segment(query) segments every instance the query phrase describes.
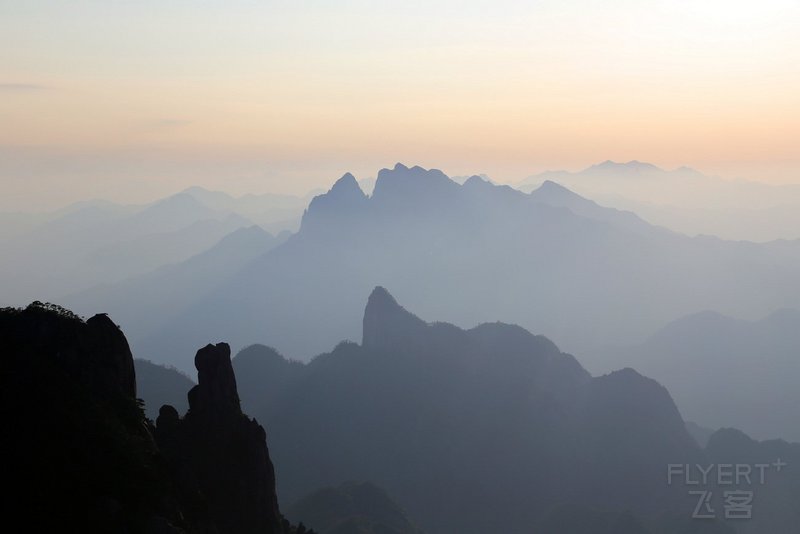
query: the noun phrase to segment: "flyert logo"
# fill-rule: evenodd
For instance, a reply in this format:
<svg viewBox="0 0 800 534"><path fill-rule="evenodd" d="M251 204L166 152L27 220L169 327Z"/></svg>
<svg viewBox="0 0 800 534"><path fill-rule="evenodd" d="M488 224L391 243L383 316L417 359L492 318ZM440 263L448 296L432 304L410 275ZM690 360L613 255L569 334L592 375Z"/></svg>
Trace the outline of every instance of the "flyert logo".
<svg viewBox="0 0 800 534"><path fill-rule="evenodd" d="M701 465L697 464L667 464L667 485L681 484L690 488L687 493L697 500L690 516L695 519L714 519L722 517L727 520L747 520L752 519L756 488L765 485L772 474L781 472L789 466L779 458L774 463L725 463ZM715 489L717 495L721 495L722 513L718 512L719 498L715 499Z"/></svg>

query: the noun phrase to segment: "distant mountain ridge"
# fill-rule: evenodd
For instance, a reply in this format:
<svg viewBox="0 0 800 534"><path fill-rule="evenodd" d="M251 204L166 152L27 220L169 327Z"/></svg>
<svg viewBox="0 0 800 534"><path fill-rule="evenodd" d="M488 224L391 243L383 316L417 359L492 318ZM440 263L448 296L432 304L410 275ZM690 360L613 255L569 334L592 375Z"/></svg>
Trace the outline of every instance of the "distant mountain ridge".
<svg viewBox="0 0 800 534"><path fill-rule="evenodd" d="M670 170L663 169L651 164L635 161L624 163L607 161L576 172L562 171L548 171L528 177L517 185L522 191L531 191L547 180L555 181L604 205L634 212L651 223L692 236L701 234L718 236L725 239L764 242L780 239L800 239L800 184L777 185L745 180L730 180L707 175L685 166Z"/></svg>
<svg viewBox="0 0 800 534"><path fill-rule="evenodd" d="M640 339L674 317L714 307L730 314L763 313L800 300L800 285L793 273L800 267L800 246L761 246L704 238L692 239L646 223L632 213L605 208L550 182L528 195L506 186L495 186L476 176L458 185L440 171L400 165L379 171L373 195L365 196L354 177L346 174L326 194L315 197L304 214L300 230L285 243L249 262L238 273L206 293L161 330L143 329L130 322L135 346L150 358L180 366L173 355L187 353L188 347L179 346L180 339L228 339L237 347L266 342L295 359L307 359L342 339L358 339L360 319L358 295L367 294L376 285L386 284L423 313L466 326L494 320L517 323L548 335L575 353L627 339ZM219 309L228 319L223 324L206 315L206 309ZM310 335L304 324L318 325Z"/></svg>
<svg viewBox="0 0 800 534"><path fill-rule="evenodd" d="M655 533L666 516L688 528L690 521L683 491L664 484L663 473L667 460L701 461L702 452L689 435L665 388L629 369L592 379L573 357L562 352L549 340L509 324L484 324L467 331L445 323L426 323L398 304L390 293L379 286L372 291L363 314L363 344L345 343L303 365L280 359L269 349L248 350L232 359L237 375L249 377L251 386L240 385L245 400L269 395L270 401L244 406L267 425L282 498L294 501L321 487L334 487L349 480L369 480L388 491L427 533L536 532L561 502L569 502L574 514L600 510L605 522L622 525L625 509L643 521L624 519L628 533ZM698 525L698 532L730 532L720 524ZM255 365L261 353L265 365Z"/></svg>
<svg viewBox="0 0 800 534"><path fill-rule="evenodd" d="M199 187L193 187L145 205L122 205L100 200L80 202L51 213L27 214L1 214L0 242L7 254L7 259L0 267L0 279L6 283L0 287L3 305L21 305L32 300L56 300L101 285L121 282L133 276L139 276L166 265L181 262L208 249L225 236L239 229L257 225L276 234L297 229L309 198L284 195L246 195L237 198L221 192L209 191Z"/></svg>
<svg viewBox="0 0 800 534"><path fill-rule="evenodd" d="M65 305L82 313L88 313L92 310L103 309L126 325L126 330L131 337L142 330L153 329L173 318L202 297L203 293L215 287L234 275L248 263L286 240L287 235L273 236L258 226L241 227L225 236L208 249L181 262L163 266L151 272L130 278L119 283L102 285L65 297L62 301Z"/></svg>
<svg viewBox="0 0 800 534"><path fill-rule="evenodd" d="M592 369L606 369L624 365L632 365L667 386L686 417L704 426L713 428L737 427L760 439L784 438L793 441L800 441L800 396L794 386L800 378L800 310L782 308L756 321L735 319L716 312L707 311L689 315L672 322L659 330L642 343L621 347L610 347L593 355Z"/></svg>

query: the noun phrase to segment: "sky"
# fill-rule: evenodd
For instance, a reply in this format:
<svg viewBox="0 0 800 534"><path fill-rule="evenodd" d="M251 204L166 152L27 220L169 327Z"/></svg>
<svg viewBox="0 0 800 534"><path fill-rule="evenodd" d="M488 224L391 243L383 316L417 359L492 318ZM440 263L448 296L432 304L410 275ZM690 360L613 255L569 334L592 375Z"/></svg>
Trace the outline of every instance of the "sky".
<svg viewBox="0 0 800 534"><path fill-rule="evenodd" d="M439 168L452 175L484 173L509 184L546 169L578 170L603 160L644 160L666 168L688 165L711 174L778 183L800 182L800 2L793 0L743 0L406 1L84 0L0 0L0 210L46 209L89 197L138 203L194 185L238 193L301 193L329 185L347 170L364 179L397 162Z"/></svg>

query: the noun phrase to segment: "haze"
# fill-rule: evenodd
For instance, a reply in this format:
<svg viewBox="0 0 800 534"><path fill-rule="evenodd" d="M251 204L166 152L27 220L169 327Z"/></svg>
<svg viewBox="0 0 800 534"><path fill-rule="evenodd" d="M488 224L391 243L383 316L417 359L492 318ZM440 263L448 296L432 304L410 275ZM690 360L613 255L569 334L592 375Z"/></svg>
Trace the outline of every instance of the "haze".
<svg viewBox="0 0 800 534"><path fill-rule="evenodd" d="M253 192L304 193L349 170L365 178L390 161L410 161L455 175L485 172L498 182L513 183L547 169L578 170L603 160L644 160L668 169L687 164L706 173L777 183L797 182L800 157L795 142L800 136L800 6L788 0L740 1L472 2L315 2L311 5L288 2L0 2L0 210L48 209L81 199L99 197L128 202L149 201L193 184L236 193Z"/></svg>

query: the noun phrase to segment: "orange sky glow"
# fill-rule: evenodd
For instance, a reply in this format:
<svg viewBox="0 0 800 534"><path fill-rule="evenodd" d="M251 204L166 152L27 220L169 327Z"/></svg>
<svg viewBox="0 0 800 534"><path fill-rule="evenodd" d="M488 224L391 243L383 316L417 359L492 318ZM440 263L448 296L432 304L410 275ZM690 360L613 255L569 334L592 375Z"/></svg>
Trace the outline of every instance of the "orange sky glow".
<svg viewBox="0 0 800 534"><path fill-rule="evenodd" d="M269 191L299 193L328 185L347 170L364 179L396 161L439 168L452 175L484 173L510 184L545 169L577 170L603 160L643 160L668 168L689 165L708 173L779 183L800 182L800 4L791 0L739 1L690 1L394 2L147 2L0 2L0 210L60 205L80 198L101 197L137 202L195 184L236 193Z"/></svg>

